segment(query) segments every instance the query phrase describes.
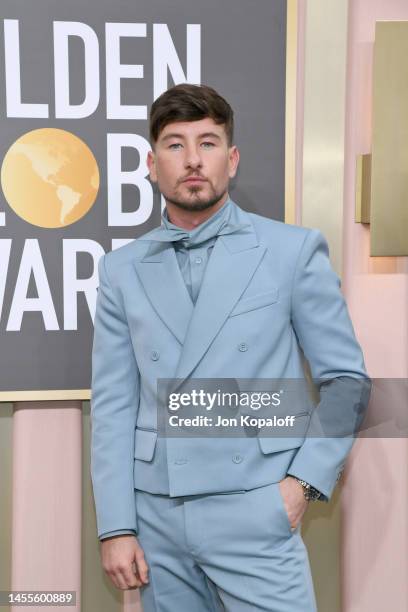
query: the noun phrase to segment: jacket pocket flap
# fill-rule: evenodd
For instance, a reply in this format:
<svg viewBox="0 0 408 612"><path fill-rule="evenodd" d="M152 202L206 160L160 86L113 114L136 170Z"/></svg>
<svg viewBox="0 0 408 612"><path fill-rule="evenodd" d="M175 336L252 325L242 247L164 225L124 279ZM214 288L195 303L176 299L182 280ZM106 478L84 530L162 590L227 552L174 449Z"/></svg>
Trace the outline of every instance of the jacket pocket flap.
<svg viewBox="0 0 408 612"><path fill-rule="evenodd" d="M258 441L262 453L267 454L299 447L303 444L309 423L310 413L301 413L296 416L296 420L293 429L293 434L291 437L286 429L286 435L273 434L270 427L266 426L260 429L258 435Z"/></svg>
<svg viewBox="0 0 408 612"><path fill-rule="evenodd" d="M279 294L277 287L265 293L259 294L246 298L241 299L233 309L230 314L230 316L233 316L265 306L277 302Z"/></svg>
<svg viewBox="0 0 408 612"><path fill-rule="evenodd" d="M157 438L157 432L155 431L136 428L135 433L135 441L134 458L145 461L151 461L153 457L155 449Z"/></svg>
<svg viewBox="0 0 408 612"><path fill-rule="evenodd" d="M281 451L299 447L303 444L305 438L304 438L291 437L293 438L285 437L258 436L258 440L260 448L263 454L267 454Z"/></svg>

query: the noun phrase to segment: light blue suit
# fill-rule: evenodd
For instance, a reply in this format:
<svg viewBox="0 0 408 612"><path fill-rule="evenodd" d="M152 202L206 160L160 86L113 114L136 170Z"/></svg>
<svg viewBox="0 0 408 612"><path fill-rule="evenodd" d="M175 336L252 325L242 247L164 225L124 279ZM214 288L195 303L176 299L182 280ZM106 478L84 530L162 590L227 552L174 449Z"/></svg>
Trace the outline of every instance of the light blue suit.
<svg viewBox="0 0 408 612"><path fill-rule="evenodd" d="M275 610L279 612L308 612L315 609L307 558L299 529L292 533L277 485L288 472L312 484L329 499L353 443L353 437L331 438L306 436L312 405L308 397L296 408L301 434L293 437L191 438L164 438L157 435L156 395L158 378L304 379L302 350L308 360L313 379L327 379L321 390L321 400L314 412L326 426L338 416L340 391L333 402L330 390L341 387L343 379L368 380L361 350L354 334L338 278L330 266L327 243L319 231L286 224L246 212L233 203L231 222L250 225L243 233L221 235L215 243L195 307L186 289L172 245L150 241L156 230L102 257L99 264L99 287L95 320L92 378L92 443L91 468L99 537L117 530L133 530L151 554L150 564L154 566L155 532L159 539L160 529L153 519L154 511L163 521L164 509L168 512L168 541L177 534L186 547L187 521L191 520L189 550L202 574L196 576L206 594L197 587L177 600L159 594L172 591L164 576L158 586L158 574L153 573L156 591L149 585L144 596L145 610L216 610L220 596L227 610ZM218 515L225 528L212 536L222 545L223 532L231 545L232 532L227 527L239 507L261 512L259 504L273 502L273 535L269 568L285 587L285 597L274 581L265 576L273 591L268 594L259 587L237 577L245 561L235 556L235 587L219 579L220 557L212 550L206 558L200 558L204 540L194 542L204 527L196 522L207 517L205 529L215 529ZM253 542L253 555L262 575L263 541L256 529L262 517L256 516L248 539L242 536L243 548ZM363 414L369 398L357 386L350 389L344 409ZM271 559L278 549L288 554L292 561L281 574ZM258 593L259 601L243 595L241 589ZM169 563L175 563L175 548L168 550ZM163 550L156 549L161 560L156 567L164 567ZM191 591L202 596L202 606L192 598ZM290 567L301 567L297 581ZM235 525L238 538L244 524ZM230 569L234 565L230 559L224 560Z"/></svg>

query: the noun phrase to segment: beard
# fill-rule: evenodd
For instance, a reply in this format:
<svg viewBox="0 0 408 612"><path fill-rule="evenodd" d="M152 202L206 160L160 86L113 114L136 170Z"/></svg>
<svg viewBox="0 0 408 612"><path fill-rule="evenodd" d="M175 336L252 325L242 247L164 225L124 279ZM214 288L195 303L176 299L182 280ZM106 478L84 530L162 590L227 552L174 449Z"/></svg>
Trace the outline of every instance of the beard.
<svg viewBox="0 0 408 612"><path fill-rule="evenodd" d="M170 196L163 192L162 193L166 201L183 210L190 211L200 211L208 209L216 205L227 192L226 188L217 192L211 185L211 190L209 195L200 197L202 189L201 185L192 185L187 188L191 197L188 201L186 198L179 197L175 194Z"/></svg>

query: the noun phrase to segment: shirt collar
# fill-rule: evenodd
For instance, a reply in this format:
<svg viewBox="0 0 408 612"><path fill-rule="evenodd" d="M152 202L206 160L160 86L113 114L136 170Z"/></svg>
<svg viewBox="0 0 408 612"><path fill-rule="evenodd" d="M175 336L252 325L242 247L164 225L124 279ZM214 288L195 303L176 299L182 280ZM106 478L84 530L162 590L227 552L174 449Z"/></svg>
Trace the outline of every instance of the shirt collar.
<svg viewBox="0 0 408 612"><path fill-rule="evenodd" d="M161 216L163 229L174 233L183 238L182 242L186 246L198 245L218 235L219 231L227 226L231 214L232 206L232 202L229 197L217 212L193 229L191 230L187 230L172 223L168 218L167 207L165 207Z"/></svg>

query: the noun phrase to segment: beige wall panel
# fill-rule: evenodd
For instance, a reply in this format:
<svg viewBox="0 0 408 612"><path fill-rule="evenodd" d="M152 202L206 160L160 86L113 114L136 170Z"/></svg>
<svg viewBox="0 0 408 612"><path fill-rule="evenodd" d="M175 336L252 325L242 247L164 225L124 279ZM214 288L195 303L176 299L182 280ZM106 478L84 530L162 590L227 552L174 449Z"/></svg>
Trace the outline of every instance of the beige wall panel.
<svg viewBox="0 0 408 612"><path fill-rule="evenodd" d="M102 568L99 551L99 542L97 535L96 521L90 474L90 402L83 402L83 465L82 469L83 477L83 484L82 497L83 501L82 516L82 611L115 612L121 612L123 595L119 590L115 588L105 574Z"/></svg>
<svg viewBox="0 0 408 612"><path fill-rule="evenodd" d="M328 240L332 264L340 276L342 268L344 150L345 102L345 81L347 46L347 24L348 8L346 0L308 0L306 4L304 55L304 91L303 126L298 114L297 132L304 135L301 163L301 180L297 189L298 219L302 226L319 228ZM305 517L302 533L309 552L319 611L340 612L340 498L342 485L340 481L329 504L317 503L310 506Z"/></svg>
<svg viewBox="0 0 408 612"><path fill-rule="evenodd" d="M302 225L319 228L329 241L331 260L338 274L341 272L343 212L344 148L345 103L345 81L347 42L347 0L308 0L307 5L305 63L304 130Z"/></svg>

